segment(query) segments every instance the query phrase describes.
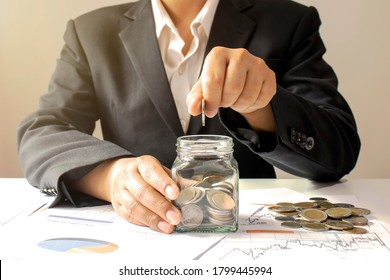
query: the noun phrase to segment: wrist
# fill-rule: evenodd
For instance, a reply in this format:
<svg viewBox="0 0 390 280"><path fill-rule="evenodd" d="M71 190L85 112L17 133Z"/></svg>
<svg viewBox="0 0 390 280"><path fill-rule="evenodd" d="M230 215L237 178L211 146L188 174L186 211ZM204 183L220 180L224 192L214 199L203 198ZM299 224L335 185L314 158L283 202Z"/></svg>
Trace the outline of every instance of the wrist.
<svg viewBox="0 0 390 280"><path fill-rule="evenodd" d="M253 129L257 131L264 132L276 132L276 126L273 112L272 108L270 104L269 104L265 107L249 113L241 113L241 114L246 120L251 127Z"/></svg>

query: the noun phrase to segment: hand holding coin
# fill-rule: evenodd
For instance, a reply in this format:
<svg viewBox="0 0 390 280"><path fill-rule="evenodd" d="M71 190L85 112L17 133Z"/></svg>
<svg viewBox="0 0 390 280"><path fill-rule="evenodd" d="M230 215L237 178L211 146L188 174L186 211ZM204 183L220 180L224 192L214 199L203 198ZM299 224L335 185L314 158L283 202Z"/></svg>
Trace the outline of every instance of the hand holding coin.
<svg viewBox="0 0 390 280"><path fill-rule="evenodd" d="M188 112L193 116L197 116L201 113L209 118L216 116L220 108L229 108L244 116L250 125L256 130L275 132L275 126L273 113L270 102L276 93L276 79L275 74L268 66L263 59L255 56L244 49L236 49L220 47L215 47L210 51L205 60L200 77L191 90L187 97ZM202 106L204 101L206 106Z"/></svg>

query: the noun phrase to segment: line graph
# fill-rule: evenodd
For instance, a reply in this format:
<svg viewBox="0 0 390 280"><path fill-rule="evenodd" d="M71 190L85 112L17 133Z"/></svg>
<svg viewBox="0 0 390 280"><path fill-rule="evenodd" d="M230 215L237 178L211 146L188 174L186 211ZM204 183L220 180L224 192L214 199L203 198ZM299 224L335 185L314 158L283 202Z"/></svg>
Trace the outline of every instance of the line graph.
<svg viewBox="0 0 390 280"><path fill-rule="evenodd" d="M277 257L294 258L313 256L330 257L344 259L373 259L379 256L390 256L390 248L375 234L357 235L353 235L342 233L314 233L296 232L293 237L283 234L243 234L228 236L221 241L217 246L202 256L202 259L211 258L221 260L256 260L268 257Z"/></svg>

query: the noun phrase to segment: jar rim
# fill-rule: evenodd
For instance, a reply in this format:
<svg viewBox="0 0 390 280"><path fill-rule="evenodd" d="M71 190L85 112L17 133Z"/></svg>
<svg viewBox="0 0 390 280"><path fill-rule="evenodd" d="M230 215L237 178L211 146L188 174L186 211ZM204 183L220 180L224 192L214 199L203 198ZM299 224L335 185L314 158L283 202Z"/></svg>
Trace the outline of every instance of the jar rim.
<svg viewBox="0 0 390 280"><path fill-rule="evenodd" d="M178 150L185 150L194 152L215 151L224 152L228 152L228 153L233 151L233 141L232 137L223 135L188 135L184 136L178 137L176 146Z"/></svg>

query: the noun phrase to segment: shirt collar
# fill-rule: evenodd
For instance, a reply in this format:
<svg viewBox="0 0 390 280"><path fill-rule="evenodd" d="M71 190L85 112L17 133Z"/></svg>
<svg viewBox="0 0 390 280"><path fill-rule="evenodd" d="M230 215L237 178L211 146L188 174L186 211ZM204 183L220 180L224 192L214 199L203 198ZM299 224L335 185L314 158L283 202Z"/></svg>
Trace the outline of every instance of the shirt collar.
<svg viewBox="0 0 390 280"><path fill-rule="evenodd" d="M213 20L219 1L220 0L207 0L205 4L202 9L196 17L191 24L191 28L198 25L202 26L208 39L210 33L211 27ZM174 30L176 29L169 15L160 0L152 0L152 8L156 26L156 32L157 38L160 38L163 29L166 26Z"/></svg>

